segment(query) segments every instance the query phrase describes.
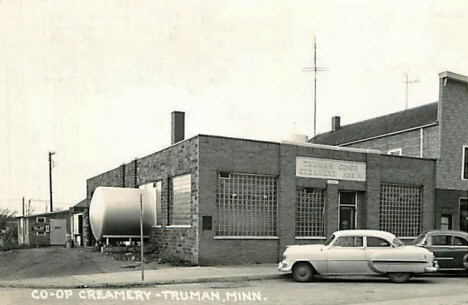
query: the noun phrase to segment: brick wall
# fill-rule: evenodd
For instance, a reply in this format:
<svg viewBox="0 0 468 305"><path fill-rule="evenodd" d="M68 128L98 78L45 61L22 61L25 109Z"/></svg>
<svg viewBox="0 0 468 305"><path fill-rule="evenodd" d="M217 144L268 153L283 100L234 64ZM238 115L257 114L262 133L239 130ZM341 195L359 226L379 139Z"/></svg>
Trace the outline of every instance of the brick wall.
<svg viewBox="0 0 468 305"><path fill-rule="evenodd" d="M357 228L379 229L380 183L394 183L424 186L423 226L428 229L434 221L432 216L433 211L434 161L414 158L408 158L343 150L325 149L310 145L298 145L257 141L200 135L172 146L164 150L130 163L88 180L88 191L89 195L99 185L121 183L124 171L127 178L132 172L132 163L136 166L137 186L151 182L162 181L162 214L160 226L152 229L151 242L157 246L162 256L180 259L199 265L268 262L278 262L286 245L323 242L317 239L304 240L295 238L295 199L297 187L310 187L325 190L325 206L326 236L338 229L338 200L340 191L356 191L358 195L357 216ZM276 176L277 180L278 209L277 236L265 238L259 237L245 237L241 238L216 236L218 217L216 197L219 172ZM363 162L367 164L366 182L354 181L341 181L327 183L327 179L315 179L296 177L296 156ZM168 225L167 208L169 189L169 178L187 173L191 173L191 207L192 221L190 227L174 227ZM212 223L211 229L202 230L202 221L204 216L211 217Z"/></svg>
<svg viewBox="0 0 468 305"><path fill-rule="evenodd" d="M152 243L157 246L162 256L185 261L195 264L198 264L198 246L197 242L198 216L198 138L196 137L178 143L158 152L140 159L130 162L112 170L94 177L87 180L87 187L88 199L91 200L92 193L98 186L119 187L134 187L151 182L162 181L162 222L152 229L150 238ZM167 216L168 210L169 180L175 176L191 173L191 227L177 227L169 225Z"/></svg>
<svg viewBox="0 0 468 305"><path fill-rule="evenodd" d="M441 224L441 216L445 214L446 215L452 215L452 229L459 229L460 216L459 212L460 206L460 198L468 198L468 190L442 190L438 189L440 190L436 190L436 201L438 204L435 213L435 228L440 228Z"/></svg>
<svg viewBox="0 0 468 305"><path fill-rule="evenodd" d="M438 161L438 169L437 186L439 189L464 190L468 190L468 180L462 181L461 177L462 173L463 151L463 145L468 145L468 82L460 81L451 77L444 77L440 79L439 99L440 103L439 108L440 133L441 149L441 157Z"/></svg>
<svg viewBox="0 0 468 305"><path fill-rule="evenodd" d="M270 175L279 176L279 144L275 143L265 142L219 137L199 136L200 152L200 172L199 187L200 191L199 225L201 229L202 216L212 216L212 230L199 230L199 264L212 264L252 263L261 262L277 262L278 239L215 239L218 218L216 202L216 186L218 182L218 172L226 172L247 174Z"/></svg>

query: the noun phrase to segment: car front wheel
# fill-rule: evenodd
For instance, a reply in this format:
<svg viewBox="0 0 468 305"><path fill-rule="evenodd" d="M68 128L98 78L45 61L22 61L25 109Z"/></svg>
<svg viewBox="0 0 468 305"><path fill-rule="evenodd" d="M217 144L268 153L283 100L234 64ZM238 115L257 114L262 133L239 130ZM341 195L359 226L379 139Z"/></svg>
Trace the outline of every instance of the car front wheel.
<svg viewBox="0 0 468 305"><path fill-rule="evenodd" d="M411 274L409 273L403 273L398 272L394 273L389 273L388 276L390 280L391 281L395 283L403 283L408 281L411 276Z"/></svg>
<svg viewBox="0 0 468 305"><path fill-rule="evenodd" d="M311 280L314 274L312 267L309 263L301 262L296 264L295 264L292 271L292 276L295 281L302 282L307 282Z"/></svg>

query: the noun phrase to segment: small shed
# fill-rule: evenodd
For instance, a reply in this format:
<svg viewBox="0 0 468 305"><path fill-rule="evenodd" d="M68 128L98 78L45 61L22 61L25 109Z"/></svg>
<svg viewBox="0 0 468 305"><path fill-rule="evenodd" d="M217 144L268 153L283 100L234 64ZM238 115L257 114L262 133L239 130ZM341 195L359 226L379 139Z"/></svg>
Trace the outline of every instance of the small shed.
<svg viewBox="0 0 468 305"><path fill-rule="evenodd" d="M18 221L18 240L19 244L26 244L32 246L65 245L67 234L70 234L70 210L65 210L56 212L37 214L17 217Z"/></svg>

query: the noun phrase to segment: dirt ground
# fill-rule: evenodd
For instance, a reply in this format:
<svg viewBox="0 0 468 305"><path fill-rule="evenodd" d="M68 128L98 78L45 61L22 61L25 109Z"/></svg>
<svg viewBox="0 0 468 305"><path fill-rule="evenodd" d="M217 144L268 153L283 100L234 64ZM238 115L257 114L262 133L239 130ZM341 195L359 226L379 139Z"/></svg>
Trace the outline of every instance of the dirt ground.
<svg viewBox="0 0 468 305"><path fill-rule="evenodd" d="M121 271L140 270L140 253L107 254L103 253L95 252L93 248L73 248L69 249L62 247L46 247L42 248L20 249L4 251L0 251L0 279L5 280L16 280L25 278L48 277L67 276L83 274L121 272ZM161 263L155 255L151 254L145 254L145 270L168 268L172 265Z"/></svg>

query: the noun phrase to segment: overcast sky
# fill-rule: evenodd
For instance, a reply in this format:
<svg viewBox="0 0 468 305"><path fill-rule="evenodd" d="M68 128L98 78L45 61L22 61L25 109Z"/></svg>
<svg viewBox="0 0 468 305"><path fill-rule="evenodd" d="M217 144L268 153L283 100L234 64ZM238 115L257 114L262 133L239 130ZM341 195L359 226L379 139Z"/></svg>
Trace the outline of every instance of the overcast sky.
<svg viewBox="0 0 468 305"><path fill-rule="evenodd" d="M408 105L413 107L438 100L438 72L449 71L468 76L468 4L464 1L144 1L80 1L62 0L34 1L0 0L0 208L8 207L21 213L21 197L31 201L37 212L44 212L49 200L48 151L55 151L53 175L54 206L64 208L77 203L86 197L86 179L157 151L170 145L170 113L175 110L186 112L186 137L205 134L278 141L285 139L291 132L313 136L313 74L302 71L313 64L313 37L317 42L317 65L327 70L318 74L317 93L317 132L330 131L332 116L339 115L343 125L405 109L405 77L419 82L408 85Z"/></svg>

